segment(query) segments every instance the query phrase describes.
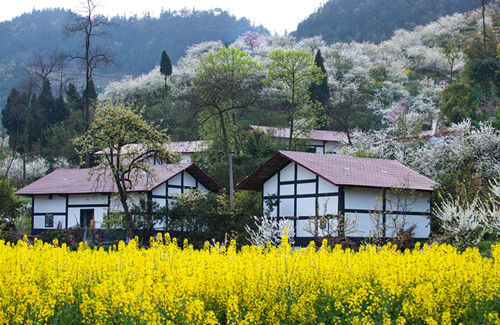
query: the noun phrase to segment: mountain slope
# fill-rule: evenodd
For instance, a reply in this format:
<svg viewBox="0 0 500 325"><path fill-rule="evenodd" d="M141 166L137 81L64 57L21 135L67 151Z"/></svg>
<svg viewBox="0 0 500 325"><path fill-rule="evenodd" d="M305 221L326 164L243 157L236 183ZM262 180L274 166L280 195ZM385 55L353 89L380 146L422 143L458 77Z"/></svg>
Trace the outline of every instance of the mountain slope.
<svg viewBox="0 0 500 325"><path fill-rule="evenodd" d="M481 2L474 0L355 0L329 0L319 9L299 24L297 30L291 34L300 38L322 35L324 40L329 43L337 42L364 41L379 42L390 38L395 30L400 28L411 29L416 26L426 24L439 17L457 12L462 13L477 8Z"/></svg>
<svg viewBox="0 0 500 325"><path fill-rule="evenodd" d="M165 49L174 63L184 54L187 47L202 42L214 40L220 40L224 42L232 42L240 35L249 30L256 30L264 34L269 34L264 27L255 27L245 18L237 19L225 11L220 10L206 11L189 11L185 10L181 12L164 12L157 18L146 16L142 18L134 17L127 18L117 17L110 19L114 28L110 28L111 38L99 40L98 45L112 49L117 64L98 71L101 79L112 80L117 79L124 75L137 75L149 71L159 63L161 51ZM82 40L78 37L63 38L63 28L67 21L76 14L70 11L61 9L48 9L24 14L11 20L0 23L0 105L3 105L6 96L12 87L17 87L21 69L15 65L27 62L34 50L42 50L46 52L56 49L68 53L76 53Z"/></svg>

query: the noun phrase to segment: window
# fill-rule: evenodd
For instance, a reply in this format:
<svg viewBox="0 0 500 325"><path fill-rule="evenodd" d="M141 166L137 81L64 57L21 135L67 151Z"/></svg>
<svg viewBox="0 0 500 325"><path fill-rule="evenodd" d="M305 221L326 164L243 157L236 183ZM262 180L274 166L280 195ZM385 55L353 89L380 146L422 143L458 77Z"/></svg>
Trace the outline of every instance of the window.
<svg viewBox="0 0 500 325"><path fill-rule="evenodd" d="M52 214L45 214L45 228L53 228L54 224L54 215Z"/></svg>

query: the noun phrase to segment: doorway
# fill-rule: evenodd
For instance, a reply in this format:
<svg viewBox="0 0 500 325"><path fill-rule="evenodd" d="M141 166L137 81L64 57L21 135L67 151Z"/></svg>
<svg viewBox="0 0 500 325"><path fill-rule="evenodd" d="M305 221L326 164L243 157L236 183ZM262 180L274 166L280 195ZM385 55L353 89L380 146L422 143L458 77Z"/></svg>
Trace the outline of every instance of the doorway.
<svg viewBox="0 0 500 325"><path fill-rule="evenodd" d="M94 209L81 209L80 212L80 226L83 228L91 228L91 226L94 226Z"/></svg>

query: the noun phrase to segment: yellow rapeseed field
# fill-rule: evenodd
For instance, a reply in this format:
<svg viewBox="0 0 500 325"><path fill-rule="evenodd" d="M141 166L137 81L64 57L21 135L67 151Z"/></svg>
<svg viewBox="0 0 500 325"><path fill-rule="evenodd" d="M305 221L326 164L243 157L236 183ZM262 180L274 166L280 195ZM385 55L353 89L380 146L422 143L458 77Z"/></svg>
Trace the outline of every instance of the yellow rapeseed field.
<svg viewBox="0 0 500 325"><path fill-rule="evenodd" d="M137 247L136 240L126 245L122 243L110 250L92 249L83 244L74 252L63 245L47 244L37 241L33 246L22 240L13 246L0 241L0 322L4 324L76 323L101 324L321 324L499 324L500 245L493 246L493 258L482 257L476 248L460 252L448 245L425 245L410 251L401 252L388 245L384 247L366 246L355 252L348 250L310 247L293 251L286 243L279 248L245 247L237 251L234 243L228 248L207 246L199 251L186 244L180 249L174 239L158 236L147 249Z"/></svg>

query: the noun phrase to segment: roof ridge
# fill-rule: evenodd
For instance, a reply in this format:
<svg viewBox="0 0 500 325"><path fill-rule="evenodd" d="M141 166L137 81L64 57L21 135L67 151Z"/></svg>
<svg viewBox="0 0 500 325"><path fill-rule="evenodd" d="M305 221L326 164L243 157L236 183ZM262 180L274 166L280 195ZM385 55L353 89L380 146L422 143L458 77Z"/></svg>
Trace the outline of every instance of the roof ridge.
<svg viewBox="0 0 500 325"><path fill-rule="evenodd" d="M387 161L394 163L395 162L399 164L408 168L408 167L399 162L399 161L386 158L378 158L364 157L360 157L344 155L334 154L336 155L330 154L321 154L306 152L301 151L285 150L279 150L279 152L284 153L288 152L304 154L310 155L314 155L320 157L334 158L339 157L356 159L363 160Z"/></svg>

